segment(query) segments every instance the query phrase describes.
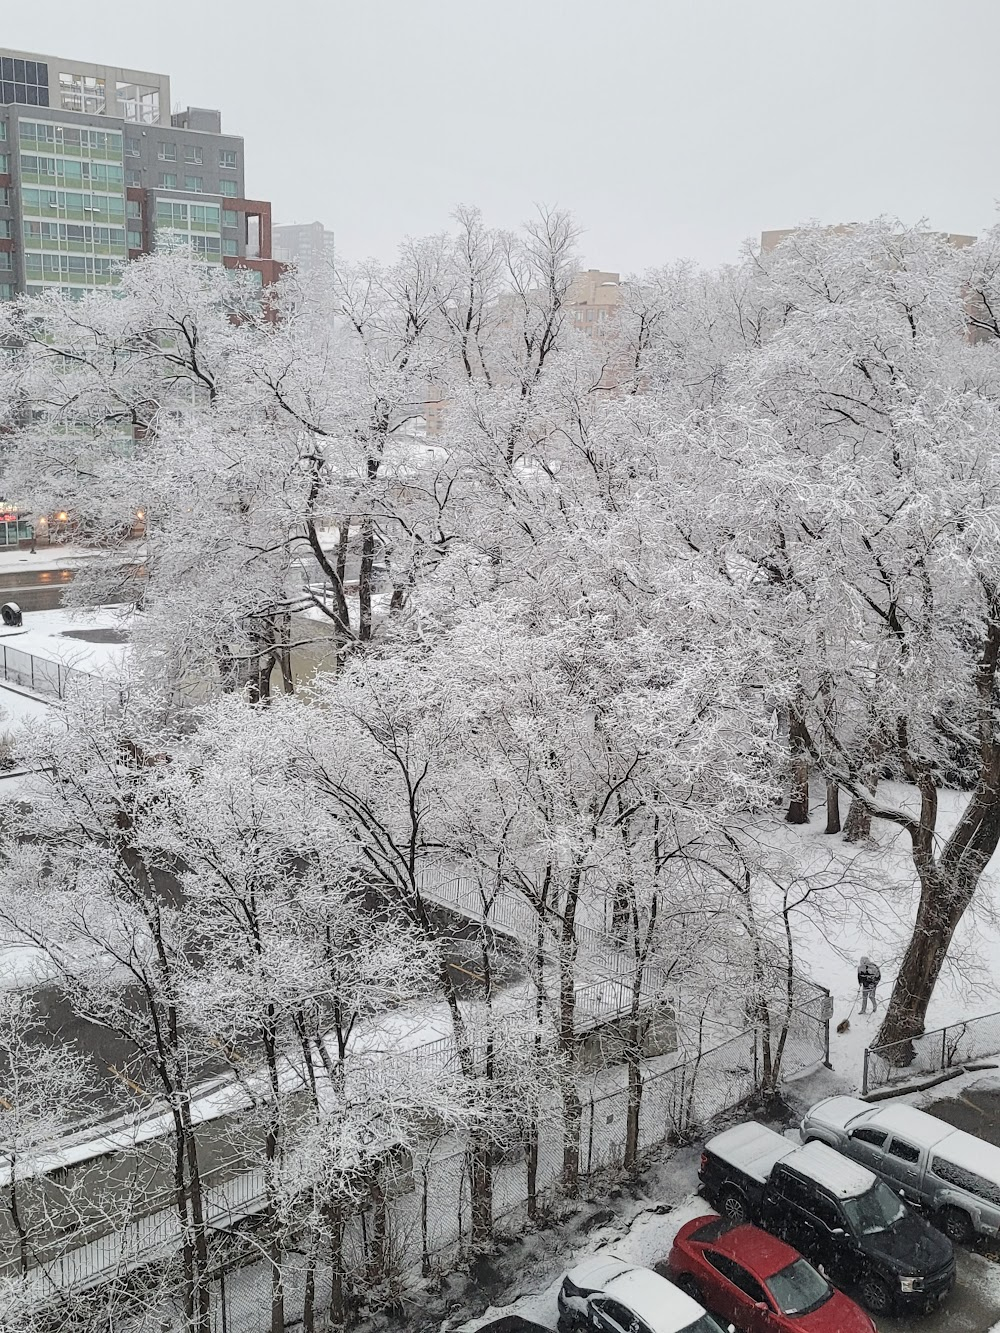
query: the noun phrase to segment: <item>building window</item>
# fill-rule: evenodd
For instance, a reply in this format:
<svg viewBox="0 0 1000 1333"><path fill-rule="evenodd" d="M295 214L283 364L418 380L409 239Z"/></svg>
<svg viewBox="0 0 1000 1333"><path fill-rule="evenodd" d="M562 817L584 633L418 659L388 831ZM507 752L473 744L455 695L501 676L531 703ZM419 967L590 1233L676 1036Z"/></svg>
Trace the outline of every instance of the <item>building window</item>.
<svg viewBox="0 0 1000 1333"><path fill-rule="evenodd" d="M0 207L10 207L10 191L8 187L0 187Z"/></svg>
<svg viewBox="0 0 1000 1333"><path fill-rule="evenodd" d="M141 205L140 201L136 200L126 200L126 216L129 218L141 218L142 214Z"/></svg>
<svg viewBox="0 0 1000 1333"><path fill-rule="evenodd" d="M138 157L141 153L141 141L133 137L126 137L125 142L126 155Z"/></svg>
<svg viewBox="0 0 1000 1333"><path fill-rule="evenodd" d="M137 250L142 248L142 237L141 232L130 230L127 233L127 242L128 248Z"/></svg>
<svg viewBox="0 0 1000 1333"><path fill-rule="evenodd" d="M0 270L9 271L12 269L12 254L8 251L0 251Z"/></svg>
<svg viewBox="0 0 1000 1333"><path fill-rule="evenodd" d="M126 170L125 175L126 184L131 187L141 187L142 179L142 174L140 170L131 168Z"/></svg>
<svg viewBox="0 0 1000 1333"><path fill-rule="evenodd" d="M185 175L184 180L184 190L199 193L203 192L203 177L192 175Z"/></svg>
<svg viewBox="0 0 1000 1333"><path fill-rule="evenodd" d="M13 285L8 283L0 283L0 300L13 300L15 295Z"/></svg>
<svg viewBox="0 0 1000 1333"><path fill-rule="evenodd" d="M8 132L6 122L0 121L0 142L6 141Z"/></svg>
<svg viewBox="0 0 1000 1333"><path fill-rule="evenodd" d="M238 239L228 237L223 239L223 254L227 256L238 256L239 252Z"/></svg>
<svg viewBox="0 0 1000 1333"><path fill-rule="evenodd" d="M45 62L20 59L4 56L0 61L0 103L16 103L24 105L49 106L49 90L48 67Z"/></svg>
<svg viewBox="0 0 1000 1333"><path fill-rule="evenodd" d="M235 170L237 167L237 154L236 150L224 149L219 149L219 166L224 169Z"/></svg>
<svg viewBox="0 0 1000 1333"><path fill-rule="evenodd" d="M92 114L103 114L106 109L105 81L94 76L67 72L59 72L60 104L63 109Z"/></svg>
<svg viewBox="0 0 1000 1333"><path fill-rule="evenodd" d="M238 215L234 210L222 210L222 225L225 227L236 227Z"/></svg>
<svg viewBox="0 0 1000 1333"><path fill-rule="evenodd" d="M185 145L184 150L184 159L186 163L196 165L202 165L204 160L202 147L191 145Z"/></svg>
<svg viewBox="0 0 1000 1333"><path fill-rule="evenodd" d="M158 157L160 161L173 162L177 159L176 145L172 143L166 143L161 141L158 145Z"/></svg>
<svg viewBox="0 0 1000 1333"><path fill-rule="evenodd" d="M12 235L12 224L10 219L0 219L0 239L11 239Z"/></svg>
<svg viewBox="0 0 1000 1333"><path fill-rule="evenodd" d="M0 173L8 173L10 169L10 164L9 155L5 153L0 153Z"/></svg>
<svg viewBox="0 0 1000 1333"><path fill-rule="evenodd" d="M235 181L223 180L220 183L219 192L222 196L234 198L237 197L237 184Z"/></svg>
<svg viewBox="0 0 1000 1333"><path fill-rule="evenodd" d="M157 124L160 120L160 92L158 87L116 82L116 92L120 113L125 120L146 124Z"/></svg>
<svg viewBox="0 0 1000 1333"><path fill-rule="evenodd" d="M161 188L172 189L177 189L177 176L173 173L161 173L159 177L159 184Z"/></svg>

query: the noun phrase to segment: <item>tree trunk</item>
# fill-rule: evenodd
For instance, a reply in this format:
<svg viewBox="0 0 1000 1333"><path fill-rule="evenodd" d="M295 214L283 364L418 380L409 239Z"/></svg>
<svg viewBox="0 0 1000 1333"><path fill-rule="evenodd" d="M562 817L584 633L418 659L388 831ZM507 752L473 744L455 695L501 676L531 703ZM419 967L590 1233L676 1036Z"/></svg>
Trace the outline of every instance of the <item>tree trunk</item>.
<svg viewBox="0 0 1000 1333"><path fill-rule="evenodd" d="M789 724L789 741L791 765L792 788L788 807L785 818L790 824L804 824L809 822L809 757L805 741L804 728L800 710L805 705L798 703L792 709Z"/></svg>
<svg viewBox="0 0 1000 1333"><path fill-rule="evenodd" d="M870 812L866 805L856 798L852 799L843 829L845 841L855 843L870 838L872 821Z"/></svg>
<svg viewBox="0 0 1000 1333"><path fill-rule="evenodd" d="M579 865L575 865L571 873L561 927L559 946L559 1037L562 1068L563 1136L563 1155L562 1186L568 1196L575 1197L579 1189L582 1107L576 1083L575 982L575 960L576 954L575 921L582 871Z"/></svg>
<svg viewBox="0 0 1000 1333"><path fill-rule="evenodd" d="M367 515L362 522L362 547L359 577L359 638L361 642L370 641L372 632L372 577L375 555L374 523Z"/></svg>
<svg viewBox="0 0 1000 1333"><path fill-rule="evenodd" d="M840 804L839 799L839 787L837 783L828 781L826 785L826 799L827 817L825 833L829 835L836 834L841 831Z"/></svg>

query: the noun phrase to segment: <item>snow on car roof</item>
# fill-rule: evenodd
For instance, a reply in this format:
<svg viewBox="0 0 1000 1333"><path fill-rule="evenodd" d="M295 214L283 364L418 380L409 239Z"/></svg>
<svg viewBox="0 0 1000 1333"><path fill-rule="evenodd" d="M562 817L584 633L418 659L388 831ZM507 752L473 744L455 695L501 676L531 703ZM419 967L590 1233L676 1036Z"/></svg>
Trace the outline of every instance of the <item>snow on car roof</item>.
<svg viewBox="0 0 1000 1333"><path fill-rule="evenodd" d="M702 1306L673 1284L650 1269L634 1266L605 1284L605 1291L624 1304L657 1333L679 1333L705 1313Z"/></svg>
<svg viewBox="0 0 1000 1333"><path fill-rule="evenodd" d="M841 1199L855 1197L866 1192L875 1184L876 1178L873 1173L822 1143L813 1141L795 1150L786 1160L786 1164Z"/></svg>
<svg viewBox="0 0 1000 1333"><path fill-rule="evenodd" d="M938 1143L945 1137L955 1132L952 1126L934 1116L907 1104L880 1107L866 1122L874 1128L884 1129L891 1134L898 1134L920 1148L929 1148Z"/></svg>
<svg viewBox="0 0 1000 1333"><path fill-rule="evenodd" d="M633 1264L612 1254L605 1253L589 1255L567 1273L567 1278L576 1286L584 1290L600 1290L613 1278L632 1268Z"/></svg>
<svg viewBox="0 0 1000 1333"><path fill-rule="evenodd" d="M815 1121L843 1129L853 1120L862 1115L871 1115L873 1106L856 1097L844 1095L836 1095L822 1100L811 1107L806 1116L806 1120Z"/></svg>
<svg viewBox="0 0 1000 1333"><path fill-rule="evenodd" d="M934 1156L943 1158L955 1166L980 1176L1000 1186L1000 1148L964 1131L954 1130L945 1125L950 1132L934 1145Z"/></svg>
<svg viewBox="0 0 1000 1333"><path fill-rule="evenodd" d="M766 1182L775 1163L797 1150L795 1144L773 1130L753 1120L719 1133L706 1143L706 1150L722 1158L762 1183Z"/></svg>

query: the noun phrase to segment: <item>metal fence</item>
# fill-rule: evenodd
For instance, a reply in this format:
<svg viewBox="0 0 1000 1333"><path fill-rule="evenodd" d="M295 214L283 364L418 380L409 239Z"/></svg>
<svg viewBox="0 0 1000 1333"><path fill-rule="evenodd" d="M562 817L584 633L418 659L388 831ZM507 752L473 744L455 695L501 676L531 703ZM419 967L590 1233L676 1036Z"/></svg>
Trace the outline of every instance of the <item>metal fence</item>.
<svg viewBox="0 0 1000 1333"><path fill-rule="evenodd" d="M964 1064L969 1061L1000 1053L1000 1012L993 1012L928 1032L914 1038L871 1047L865 1049L862 1088L864 1094L875 1089L912 1079L916 1075L928 1075Z"/></svg>
<svg viewBox="0 0 1000 1333"><path fill-rule="evenodd" d="M9 683L48 698L64 700L71 689L89 689L103 696L108 687L102 679L84 671L12 647L5 643L0 643L0 676Z"/></svg>
<svg viewBox="0 0 1000 1333"><path fill-rule="evenodd" d="M405 1276L445 1271L460 1261L470 1242L472 1223L470 1159L461 1133L451 1131L436 1142L423 1142L394 1186L382 1224L369 1212L353 1217L344 1261L348 1272L371 1273L378 1268L374 1241L389 1269L380 1276L389 1290L401 1290ZM764 1032L750 1028L727 1041L662 1069L646 1066L641 1071L638 1123L638 1154L647 1155L664 1144L691 1141L716 1118L753 1099L762 1090ZM528 1164L523 1145L508 1145L493 1171L492 1213L495 1234L516 1236L543 1219L559 1198L563 1158L563 1123L560 1108L553 1100L539 1121L535 1192L529 1196ZM627 1070L620 1066L581 1084L580 1175L585 1180L623 1170L629 1117ZM213 1290L212 1333L265 1333L270 1326L271 1269L259 1261L220 1275ZM827 1054L827 995L819 989L793 1012L784 1052L781 1077L794 1078L822 1064ZM292 1328L301 1317L304 1285L299 1257L292 1255L285 1287L285 1323ZM329 1292L329 1270L317 1274L317 1294Z"/></svg>

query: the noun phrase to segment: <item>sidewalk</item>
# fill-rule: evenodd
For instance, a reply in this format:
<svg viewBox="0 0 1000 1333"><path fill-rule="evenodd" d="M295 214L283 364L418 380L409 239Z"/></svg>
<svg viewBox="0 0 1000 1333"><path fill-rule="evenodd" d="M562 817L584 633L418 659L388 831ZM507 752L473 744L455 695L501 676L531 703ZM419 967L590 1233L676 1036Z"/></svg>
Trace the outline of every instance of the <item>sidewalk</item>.
<svg viewBox="0 0 1000 1333"><path fill-rule="evenodd" d="M130 559L141 560L145 557L145 544L136 541L134 549L127 548L110 551L73 544L56 544L40 547L34 552L10 548L0 548L0 574L28 572L40 572L78 567L89 562L98 562L112 556L126 555Z"/></svg>

